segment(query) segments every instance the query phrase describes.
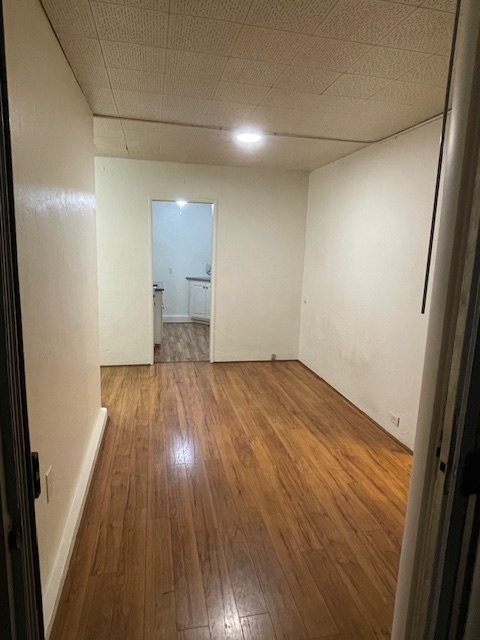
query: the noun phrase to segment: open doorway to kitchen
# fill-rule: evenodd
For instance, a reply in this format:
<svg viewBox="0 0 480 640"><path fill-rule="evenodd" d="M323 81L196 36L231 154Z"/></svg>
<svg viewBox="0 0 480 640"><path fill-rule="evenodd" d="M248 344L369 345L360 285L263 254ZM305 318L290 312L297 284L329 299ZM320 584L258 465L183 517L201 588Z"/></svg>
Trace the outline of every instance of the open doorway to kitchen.
<svg viewBox="0 0 480 640"><path fill-rule="evenodd" d="M152 244L153 322L153 363L204 361L211 361L212 272L214 203L154 200L152 204Z"/></svg>

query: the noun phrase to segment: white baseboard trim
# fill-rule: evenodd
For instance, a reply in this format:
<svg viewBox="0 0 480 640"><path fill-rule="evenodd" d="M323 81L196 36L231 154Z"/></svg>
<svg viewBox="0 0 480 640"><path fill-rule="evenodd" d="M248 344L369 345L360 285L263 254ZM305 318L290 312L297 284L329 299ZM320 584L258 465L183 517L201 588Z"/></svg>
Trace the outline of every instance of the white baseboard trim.
<svg viewBox="0 0 480 640"><path fill-rule="evenodd" d="M180 315L164 315L163 318L163 322L166 323L191 323L192 319L188 316Z"/></svg>
<svg viewBox="0 0 480 640"><path fill-rule="evenodd" d="M101 407L97 420L85 457L67 520L56 556L51 576L48 584L43 595L43 604L46 640L50 635L54 619L67 573L77 534L84 508L89 488L107 420L107 409Z"/></svg>

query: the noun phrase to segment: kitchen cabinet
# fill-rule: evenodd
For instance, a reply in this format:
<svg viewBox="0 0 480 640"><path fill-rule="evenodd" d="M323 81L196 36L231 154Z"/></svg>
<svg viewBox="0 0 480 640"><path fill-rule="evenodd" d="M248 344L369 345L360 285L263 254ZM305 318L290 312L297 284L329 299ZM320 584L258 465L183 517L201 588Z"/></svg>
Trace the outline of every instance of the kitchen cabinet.
<svg viewBox="0 0 480 640"><path fill-rule="evenodd" d="M208 323L210 320L211 294L211 282L207 281L204 279L197 279L189 278L189 314L192 320L200 322Z"/></svg>
<svg viewBox="0 0 480 640"><path fill-rule="evenodd" d="M163 336L163 289L157 288L154 289L154 344L158 345L161 344Z"/></svg>

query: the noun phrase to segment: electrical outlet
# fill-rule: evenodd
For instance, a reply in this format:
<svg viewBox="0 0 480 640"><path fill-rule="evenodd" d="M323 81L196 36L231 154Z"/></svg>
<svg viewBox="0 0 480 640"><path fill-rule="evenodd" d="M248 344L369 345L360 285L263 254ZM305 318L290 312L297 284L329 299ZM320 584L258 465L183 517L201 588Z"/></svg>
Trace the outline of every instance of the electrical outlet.
<svg viewBox="0 0 480 640"><path fill-rule="evenodd" d="M173 267L169 267L169 274L173 274Z"/></svg>
<svg viewBox="0 0 480 640"><path fill-rule="evenodd" d="M53 475L52 466L50 466L45 475L46 489L46 495L47 503L51 502L53 491Z"/></svg>
<svg viewBox="0 0 480 640"><path fill-rule="evenodd" d="M272 355L271 353L271 361L275 361L277 356L275 356L277 355L273 353Z"/></svg>
<svg viewBox="0 0 480 640"><path fill-rule="evenodd" d="M394 425L398 427L400 422L400 417L392 412L389 412L390 420Z"/></svg>

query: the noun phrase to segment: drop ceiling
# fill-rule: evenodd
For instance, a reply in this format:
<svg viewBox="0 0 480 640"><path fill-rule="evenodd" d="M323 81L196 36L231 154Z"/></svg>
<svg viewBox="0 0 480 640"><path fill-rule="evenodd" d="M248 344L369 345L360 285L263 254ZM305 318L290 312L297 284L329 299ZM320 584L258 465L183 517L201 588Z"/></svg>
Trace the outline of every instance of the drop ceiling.
<svg viewBox="0 0 480 640"><path fill-rule="evenodd" d="M442 113L456 0L131 0L104 2L84 0L41 0L76 77L95 116L96 155L176 162L311 170ZM244 127L258 128L269 134L261 146L248 149L235 144L231 131Z"/></svg>

